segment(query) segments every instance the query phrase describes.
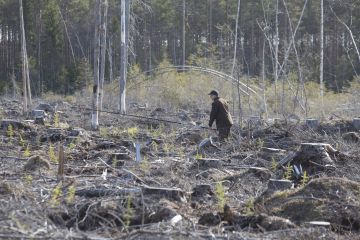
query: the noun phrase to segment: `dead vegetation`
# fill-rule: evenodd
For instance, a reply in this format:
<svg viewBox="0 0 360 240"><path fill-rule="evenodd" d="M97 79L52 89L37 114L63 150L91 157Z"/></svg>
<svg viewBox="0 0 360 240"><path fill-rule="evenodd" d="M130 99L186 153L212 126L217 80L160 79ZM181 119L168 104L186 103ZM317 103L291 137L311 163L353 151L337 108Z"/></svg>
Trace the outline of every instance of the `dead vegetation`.
<svg viewBox="0 0 360 240"><path fill-rule="evenodd" d="M40 105L47 113L43 124L16 115L18 105L2 99L3 109L12 109L11 114L4 113L2 122L0 193L0 237L6 238L83 239L109 239L113 238L142 239L167 239L172 238L207 239L211 238L226 239L250 238L267 239L356 239L360 230L360 168L358 144L358 130L352 126L351 121L334 121L322 123L316 128L309 128L302 123L260 121L249 128L234 127L232 139L220 145L216 140L216 133L199 127L195 122L201 122L203 113L191 114L183 110L171 114L165 109L140 109L135 106L130 109L131 114L148 116L175 121L183 121L183 125L133 118L126 118L102 112L101 118L105 120L97 132L88 131L89 127L80 115L87 116L88 112L79 106L61 102Z"/></svg>

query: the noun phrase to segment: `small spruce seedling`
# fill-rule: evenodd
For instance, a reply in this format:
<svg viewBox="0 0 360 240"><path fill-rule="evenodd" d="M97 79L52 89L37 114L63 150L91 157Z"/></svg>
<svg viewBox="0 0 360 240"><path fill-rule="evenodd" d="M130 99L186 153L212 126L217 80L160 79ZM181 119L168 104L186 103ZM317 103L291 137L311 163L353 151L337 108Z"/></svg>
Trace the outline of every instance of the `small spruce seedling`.
<svg viewBox="0 0 360 240"><path fill-rule="evenodd" d="M293 172L293 169L291 165L289 163L286 167L284 178L287 180L291 180Z"/></svg>
<svg viewBox="0 0 360 240"><path fill-rule="evenodd" d="M61 186L61 184L58 184L53 190L51 194L51 197L50 202L52 206L56 206L60 204L60 200L59 199L62 193Z"/></svg>
<svg viewBox="0 0 360 240"><path fill-rule="evenodd" d="M23 135L19 134L19 138L21 138L19 140L20 144L24 149L25 147L25 141L22 136Z"/></svg>
<svg viewBox="0 0 360 240"><path fill-rule="evenodd" d="M274 172L278 169L277 168L278 165L274 157L272 157L271 166L271 171Z"/></svg>
<svg viewBox="0 0 360 240"><path fill-rule="evenodd" d="M26 147L24 152L23 155L25 157L30 157L31 154L30 151L29 145L26 146L28 147Z"/></svg>
<svg viewBox="0 0 360 240"><path fill-rule="evenodd" d="M309 177L306 171L304 171L301 182L301 186L305 186L308 182L309 181Z"/></svg>
<svg viewBox="0 0 360 240"><path fill-rule="evenodd" d="M199 154L199 149L197 149L197 154L196 152L195 158L196 160L200 160L203 159L203 156L200 152Z"/></svg>
<svg viewBox="0 0 360 240"><path fill-rule="evenodd" d="M127 131L128 136L133 139L134 138L135 138L138 133L138 128L134 127L130 128L128 128Z"/></svg>
<svg viewBox="0 0 360 240"><path fill-rule="evenodd" d="M219 181L216 185L215 190L215 192L218 203L219 210L222 211L224 208L226 202L225 191L223 184L220 182Z"/></svg>
<svg viewBox="0 0 360 240"><path fill-rule="evenodd" d="M71 185L70 187L69 185L67 197L66 200L66 202L69 204L73 203L75 198L76 189L74 185Z"/></svg>
<svg viewBox="0 0 360 240"><path fill-rule="evenodd" d="M254 198L251 198L246 202L245 207L245 215L252 215L254 212Z"/></svg>
<svg viewBox="0 0 360 240"><path fill-rule="evenodd" d="M130 226L131 220L134 214L134 209L133 211L131 204L132 206L132 200L131 195L129 195L126 203L126 210L124 215L124 219L125 221L126 227L129 227Z"/></svg>
<svg viewBox="0 0 360 240"><path fill-rule="evenodd" d="M54 127L57 128L61 125L60 124L59 113L57 112L55 112L54 117Z"/></svg>
<svg viewBox="0 0 360 240"><path fill-rule="evenodd" d="M10 139L10 143L12 143L14 135L14 130L12 125L10 124L9 123L7 130L7 134Z"/></svg>
<svg viewBox="0 0 360 240"><path fill-rule="evenodd" d="M23 179L26 184L31 185L33 180L33 179L32 175L28 174L26 175L25 175Z"/></svg>
<svg viewBox="0 0 360 240"><path fill-rule="evenodd" d="M56 163L58 163L58 159L55 154L54 146L51 144L49 146L49 150L48 154L51 161L51 162Z"/></svg>

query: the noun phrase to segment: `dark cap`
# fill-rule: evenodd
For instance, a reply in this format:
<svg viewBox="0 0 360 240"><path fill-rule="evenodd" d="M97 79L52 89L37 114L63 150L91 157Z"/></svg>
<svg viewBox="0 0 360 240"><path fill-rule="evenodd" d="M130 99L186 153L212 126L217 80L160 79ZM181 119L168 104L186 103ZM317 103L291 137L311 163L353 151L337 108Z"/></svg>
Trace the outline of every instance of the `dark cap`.
<svg viewBox="0 0 360 240"><path fill-rule="evenodd" d="M209 95L213 95L218 96L219 94L216 90L212 90L209 94Z"/></svg>

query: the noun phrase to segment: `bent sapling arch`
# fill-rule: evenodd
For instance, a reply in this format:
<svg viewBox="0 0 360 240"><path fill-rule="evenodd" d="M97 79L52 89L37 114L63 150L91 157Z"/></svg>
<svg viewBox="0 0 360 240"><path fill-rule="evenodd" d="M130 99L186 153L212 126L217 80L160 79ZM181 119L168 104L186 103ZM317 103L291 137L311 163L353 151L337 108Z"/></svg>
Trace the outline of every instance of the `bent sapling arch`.
<svg viewBox="0 0 360 240"><path fill-rule="evenodd" d="M141 75L146 74L154 74L154 75L158 74L162 74L173 71L174 70L179 70L184 69L187 71L193 71L202 72L202 73L211 75L216 76L222 79L231 83L235 86L240 85L240 91L246 95L252 94L256 96L260 99L262 99L262 97L253 89L256 88L256 90L260 90L260 88L256 87L250 87L246 84L228 74L212 69L203 67L195 66L173 66L171 67L160 68L156 68L146 71L145 71L130 78L128 79L130 80L139 78ZM141 84L145 83L147 81L144 81L133 85L129 85L129 89L134 89L140 85ZM245 88L246 90L243 89Z"/></svg>

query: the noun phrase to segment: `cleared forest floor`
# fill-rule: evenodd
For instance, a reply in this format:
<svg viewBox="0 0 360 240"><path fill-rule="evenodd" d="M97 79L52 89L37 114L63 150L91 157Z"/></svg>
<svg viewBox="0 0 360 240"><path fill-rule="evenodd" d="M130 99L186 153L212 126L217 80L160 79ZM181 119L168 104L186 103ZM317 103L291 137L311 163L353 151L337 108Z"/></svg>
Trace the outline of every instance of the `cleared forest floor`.
<svg viewBox="0 0 360 240"><path fill-rule="evenodd" d="M185 123L180 125L146 119L126 118L113 114L101 113L101 129L95 132L89 130L90 113L85 107L61 101L47 103L48 117L43 125L28 121L21 117L20 103L11 99L1 99L2 111L0 153L0 238L11 239L224 239L360 239L360 164L359 133L350 120L338 119L323 123L315 128L309 128L302 123L279 121L274 122L260 120L248 125L250 129L233 128L232 136L229 141L220 145L216 140L216 132L197 126L196 122L207 123L207 113L200 111L181 111L172 113L160 108L151 109L134 106L129 109L129 114L140 115ZM322 143L331 144L317 146L314 152L302 151L301 143ZM64 169L59 168L59 146L64 148ZM141 159L136 160L136 143L141 145ZM214 143L205 140L214 135Z"/></svg>

